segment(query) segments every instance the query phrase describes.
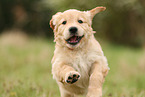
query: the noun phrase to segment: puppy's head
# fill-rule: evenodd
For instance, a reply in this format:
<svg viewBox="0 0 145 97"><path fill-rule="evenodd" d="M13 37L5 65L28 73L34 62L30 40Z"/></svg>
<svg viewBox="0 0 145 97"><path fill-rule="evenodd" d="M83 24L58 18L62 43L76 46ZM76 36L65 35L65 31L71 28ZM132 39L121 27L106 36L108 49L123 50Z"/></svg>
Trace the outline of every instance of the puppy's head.
<svg viewBox="0 0 145 97"><path fill-rule="evenodd" d="M97 7L89 11L80 11L73 9L68 10L63 12L59 12L54 15L50 21L50 27L54 30L55 40L56 43L62 46L65 46L71 49L75 49L76 48L81 47L86 43L90 40L89 39L92 35L94 31L92 30L91 26L93 17L98 13L105 10L107 8L103 7Z"/></svg>

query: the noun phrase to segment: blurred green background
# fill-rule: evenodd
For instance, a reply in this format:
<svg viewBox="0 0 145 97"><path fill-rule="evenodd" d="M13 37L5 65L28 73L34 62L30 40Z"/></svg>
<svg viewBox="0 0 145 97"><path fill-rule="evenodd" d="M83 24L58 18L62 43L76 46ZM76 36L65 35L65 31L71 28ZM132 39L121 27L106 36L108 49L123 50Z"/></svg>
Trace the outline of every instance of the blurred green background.
<svg viewBox="0 0 145 97"><path fill-rule="evenodd" d="M93 23L93 29L98 32L95 34L96 38L102 46L105 56L107 57L110 69L109 73L103 86L103 97L145 97L145 1L143 0L83 0L1 0L0 3L0 97L60 97L59 90L55 80L53 80L51 72L51 59L53 55L54 47L55 43L53 41L53 33L49 26L49 22L53 14L59 11L63 12L63 11L68 9L89 10L98 6L104 6L107 8L106 11L102 12L95 16Z"/></svg>

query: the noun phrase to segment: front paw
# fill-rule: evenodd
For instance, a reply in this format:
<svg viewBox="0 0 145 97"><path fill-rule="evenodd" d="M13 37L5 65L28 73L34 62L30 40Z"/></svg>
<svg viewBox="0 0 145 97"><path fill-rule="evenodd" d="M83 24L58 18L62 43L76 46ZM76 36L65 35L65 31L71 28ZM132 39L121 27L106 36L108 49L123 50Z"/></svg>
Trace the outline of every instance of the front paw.
<svg viewBox="0 0 145 97"><path fill-rule="evenodd" d="M102 97L102 89L93 88L89 88L88 92L86 97Z"/></svg>
<svg viewBox="0 0 145 97"><path fill-rule="evenodd" d="M66 83L72 84L76 82L76 80L77 82L80 77L80 74L78 72L74 71L69 71L71 72L67 73L65 79Z"/></svg>

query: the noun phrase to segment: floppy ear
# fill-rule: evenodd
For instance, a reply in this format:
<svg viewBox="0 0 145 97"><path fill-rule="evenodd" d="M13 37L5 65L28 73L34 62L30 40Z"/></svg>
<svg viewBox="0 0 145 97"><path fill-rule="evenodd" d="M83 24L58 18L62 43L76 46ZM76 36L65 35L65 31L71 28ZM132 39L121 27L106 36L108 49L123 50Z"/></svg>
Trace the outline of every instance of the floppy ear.
<svg viewBox="0 0 145 97"><path fill-rule="evenodd" d="M57 12L56 14L52 16L52 20L51 18L49 25L50 23L50 27L54 30L56 23L55 24L56 21L55 20L56 16L57 18L60 13L61 15L61 12Z"/></svg>
<svg viewBox="0 0 145 97"><path fill-rule="evenodd" d="M97 7L93 9L89 11L89 13L92 20L94 16L98 13L105 10L107 8L105 7Z"/></svg>
<svg viewBox="0 0 145 97"><path fill-rule="evenodd" d="M49 23L51 28L54 30L53 19L51 19Z"/></svg>

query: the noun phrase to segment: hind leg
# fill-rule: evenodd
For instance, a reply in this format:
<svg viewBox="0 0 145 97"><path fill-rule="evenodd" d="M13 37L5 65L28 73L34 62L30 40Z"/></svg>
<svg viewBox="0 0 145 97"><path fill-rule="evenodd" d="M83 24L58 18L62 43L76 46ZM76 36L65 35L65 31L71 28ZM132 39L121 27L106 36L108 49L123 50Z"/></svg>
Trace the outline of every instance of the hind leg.
<svg viewBox="0 0 145 97"><path fill-rule="evenodd" d="M64 90L61 88L60 87L60 91L61 97L77 97L75 96L74 95L74 94L69 93Z"/></svg>

